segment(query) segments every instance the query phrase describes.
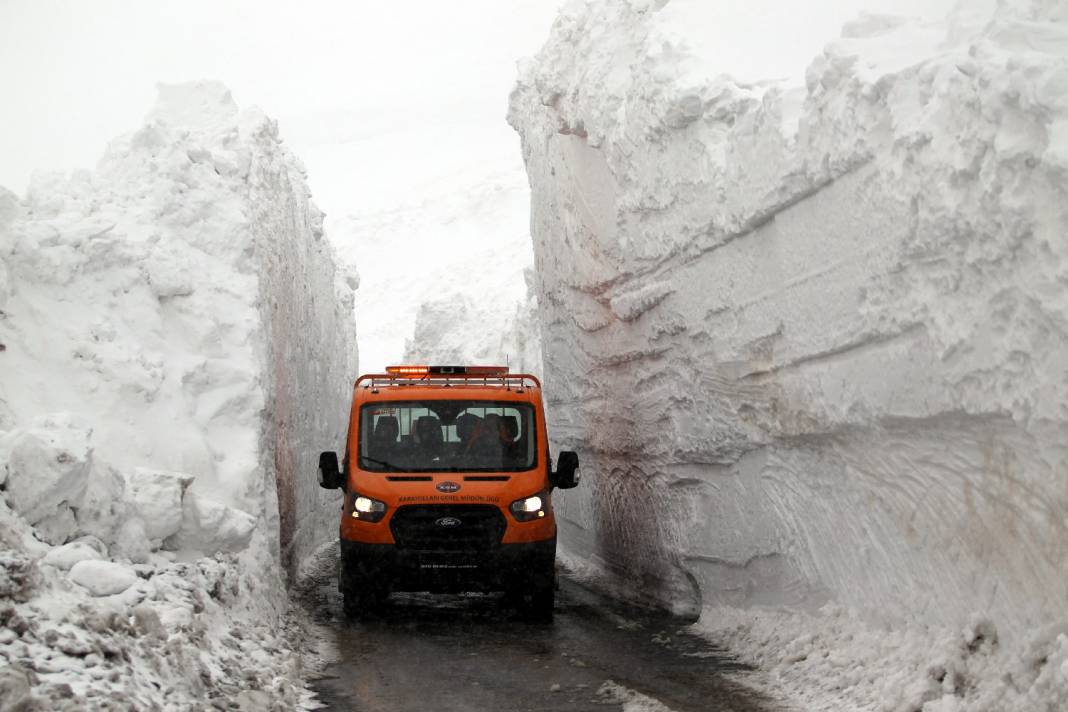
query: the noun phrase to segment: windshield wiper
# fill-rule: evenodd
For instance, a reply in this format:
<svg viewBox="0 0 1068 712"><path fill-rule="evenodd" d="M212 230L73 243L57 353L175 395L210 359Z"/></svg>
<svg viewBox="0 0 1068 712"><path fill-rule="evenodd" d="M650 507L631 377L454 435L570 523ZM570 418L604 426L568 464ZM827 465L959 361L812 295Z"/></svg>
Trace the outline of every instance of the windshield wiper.
<svg viewBox="0 0 1068 712"><path fill-rule="evenodd" d="M401 471L400 467L392 463L386 461L373 458L366 456L360 455L360 460L371 462L380 465L389 469L393 471Z"/></svg>

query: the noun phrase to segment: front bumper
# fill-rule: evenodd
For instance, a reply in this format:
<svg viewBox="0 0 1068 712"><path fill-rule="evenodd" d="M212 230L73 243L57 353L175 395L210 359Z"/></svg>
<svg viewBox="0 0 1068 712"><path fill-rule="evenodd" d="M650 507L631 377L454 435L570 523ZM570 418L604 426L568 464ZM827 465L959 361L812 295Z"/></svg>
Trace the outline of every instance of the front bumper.
<svg viewBox="0 0 1068 712"><path fill-rule="evenodd" d="M532 578L542 576L554 566L556 541L554 537L543 541L499 545L490 549L474 551L441 551L404 549L392 544L372 544L341 540L341 564L339 572L339 588L371 584L392 590L446 592L505 590L528 584Z"/></svg>

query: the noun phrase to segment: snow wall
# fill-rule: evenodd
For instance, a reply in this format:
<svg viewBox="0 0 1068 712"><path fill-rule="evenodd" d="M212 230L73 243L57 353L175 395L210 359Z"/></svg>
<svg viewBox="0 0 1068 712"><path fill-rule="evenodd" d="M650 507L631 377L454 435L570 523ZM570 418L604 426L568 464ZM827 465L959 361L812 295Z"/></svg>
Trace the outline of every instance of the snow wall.
<svg viewBox="0 0 1068 712"><path fill-rule="evenodd" d="M205 82L161 87L159 103L142 128L111 143L95 172L37 177L24 201L0 190L0 450L6 503L36 528L36 535L54 546L87 533L102 540L116 557L139 562L159 547L188 557L230 550L255 559L258 577L277 576L279 562L291 570L336 528L336 498L318 488L315 477L317 452L339 446L347 423L347 398L356 369L352 290L339 278L318 210L310 201L302 166L282 145L275 123L256 110L239 111L224 86ZM59 467L46 464L53 450L62 454Z"/></svg>
<svg viewBox="0 0 1068 712"><path fill-rule="evenodd" d="M808 68L805 88L738 82L701 63L695 46L678 39L694 2L596 1L567 4L539 56L521 68L508 119L520 134L529 177L547 397L554 448L580 451L585 484L557 500L563 548L581 562L596 564L627 587L684 611L717 604L811 608L830 601L855 608L872 620L960 623L976 613L991 618L1007 638L1017 629L1068 618L1068 356L1068 47L1065 2L1005 3L955 12L944 25L919 26L896 18L865 16L852 23Z"/></svg>

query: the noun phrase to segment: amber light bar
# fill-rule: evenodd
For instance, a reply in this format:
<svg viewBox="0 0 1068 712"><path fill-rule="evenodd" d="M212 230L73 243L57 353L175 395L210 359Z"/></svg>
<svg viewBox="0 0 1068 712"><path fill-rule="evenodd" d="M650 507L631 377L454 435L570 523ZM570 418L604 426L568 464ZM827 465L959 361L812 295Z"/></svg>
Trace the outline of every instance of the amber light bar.
<svg viewBox="0 0 1068 712"><path fill-rule="evenodd" d="M414 377L421 377L431 375L455 375L496 376L509 374L508 366L424 366L401 365L386 367L386 373L390 375Z"/></svg>
<svg viewBox="0 0 1068 712"><path fill-rule="evenodd" d="M386 369L387 374L403 376L426 376L430 371L430 367L426 366L388 366Z"/></svg>

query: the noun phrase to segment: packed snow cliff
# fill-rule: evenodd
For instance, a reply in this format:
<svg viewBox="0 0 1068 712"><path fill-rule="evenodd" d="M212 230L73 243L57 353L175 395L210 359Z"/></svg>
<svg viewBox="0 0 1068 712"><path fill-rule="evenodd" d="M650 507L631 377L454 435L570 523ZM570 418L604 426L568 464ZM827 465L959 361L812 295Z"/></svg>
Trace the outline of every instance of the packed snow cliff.
<svg viewBox="0 0 1068 712"><path fill-rule="evenodd" d="M983 709L1055 709L1068 703L1068 299L1068 9L1063 2L964 3L945 23L922 25L892 17L863 15L810 64L804 86L739 80L701 62L701 3L589 0L565 5L541 54L522 68L508 116L521 138L532 191L532 222L549 409L555 448L581 451L585 484L557 505L565 551L635 591L696 613L701 606L771 607L813 612L832 603L874 625L918 625L970 631L958 647L966 657L984 646L1033 646ZM946 696L945 708L981 696L943 667L941 677L882 698L887 709L912 709Z"/></svg>
<svg viewBox="0 0 1068 712"><path fill-rule="evenodd" d="M250 705L269 690L281 705L295 705L296 660L283 656L278 627L284 604L283 574L330 535L335 504L316 487L314 453L340 443L347 416L344 398L356 369L352 290L341 277L297 161L282 146L275 124L256 110L239 112L227 89L213 82L161 87L158 105L142 128L111 143L95 172L38 177L23 200L0 188L0 542L0 615L5 621L0 646L8 688L87 707L189 707L247 690Z"/></svg>

